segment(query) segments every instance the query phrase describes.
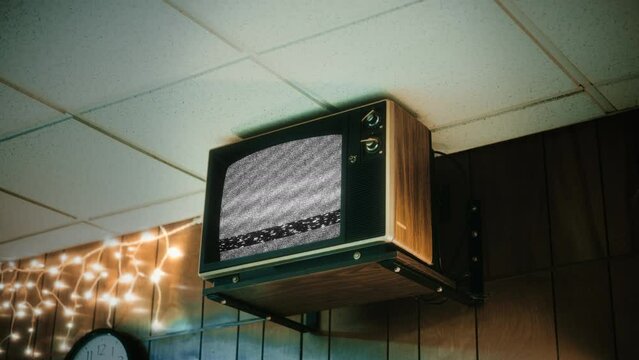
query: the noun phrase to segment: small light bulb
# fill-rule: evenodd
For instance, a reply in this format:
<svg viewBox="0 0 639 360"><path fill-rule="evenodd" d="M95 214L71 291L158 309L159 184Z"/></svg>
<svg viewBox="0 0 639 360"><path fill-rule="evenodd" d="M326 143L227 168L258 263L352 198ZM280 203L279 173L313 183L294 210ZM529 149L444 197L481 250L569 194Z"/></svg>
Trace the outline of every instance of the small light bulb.
<svg viewBox="0 0 639 360"><path fill-rule="evenodd" d="M144 242L147 242L155 240L155 236L151 233L147 231L148 232L143 232L141 236L141 240Z"/></svg>
<svg viewBox="0 0 639 360"><path fill-rule="evenodd" d="M30 289L34 287L35 285L32 281L28 281L25 285L26 287Z"/></svg>
<svg viewBox="0 0 639 360"><path fill-rule="evenodd" d="M121 259L122 257L122 253L120 252L116 252L114 255L116 259Z"/></svg>
<svg viewBox="0 0 639 360"><path fill-rule="evenodd" d="M67 351L69 350L69 346L66 342L62 342L64 343L61 343L59 347L60 351Z"/></svg>
<svg viewBox="0 0 639 360"><path fill-rule="evenodd" d="M42 292L42 294L47 295L51 294L49 293L51 292L47 289L43 289Z"/></svg>
<svg viewBox="0 0 639 360"><path fill-rule="evenodd" d="M71 299L75 300L80 298L80 296L76 293L75 292L71 294L70 297Z"/></svg>
<svg viewBox="0 0 639 360"><path fill-rule="evenodd" d="M121 275L119 279L119 282L125 284L127 284L132 282L134 278L132 274L128 273L124 273L126 274Z"/></svg>
<svg viewBox="0 0 639 360"><path fill-rule="evenodd" d="M74 315L75 315L75 313L72 309L66 308L64 310L64 314L66 317L70 317Z"/></svg>
<svg viewBox="0 0 639 360"><path fill-rule="evenodd" d="M159 321L158 320L154 320L152 323L152 329L156 331L164 329L164 325Z"/></svg>
<svg viewBox="0 0 639 360"><path fill-rule="evenodd" d="M22 318L26 316L26 312L23 310L17 310L15 314L17 318Z"/></svg>
<svg viewBox="0 0 639 360"><path fill-rule="evenodd" d="M21 302L19 303L18 303L17 307L20 309L26 309L28 307L26 302Z"/></svg>
<svg viewBox="0 0 639 360"><path fill-rule="evenodd" d="M38 261L34 259L30 261L30 264L29 262L30 267L34 268L38 267Z"/></svg>
<svg viewBox="0 0 639 360"><path fill-rule="evenodd" d="M5 301L2 303L2 307L6 309L8 309L10 307L10 303L9 301Z"/></svg>
<svg viewBox="0 0 639 360"><path fill-rule="evenodd" d="M53 266L48 269L48 273L51 275L55 275L59 274L59 269L60 268L56 267Z"/></svg>
<svg viewBox="0 0 639 360"><path fill-rule="evenodd" d="M33 351L30 347L27 347L25 350L25 354L28 355L32 355Z"/></svg>
<svg viewBox="0 0 639 360"><path fill-rule="evenodd" d="M86 291L83 296L86 300L89 300L93 298L93 293L90 291Z"/></svg>
<svg viewBox="0 0 639 360"><path fill-rule="evenodd" d="M38 316L42 314L44 312L39 308L35 308L33 311L34 315Z"/></svg>
<svg viewBox="0 0 639 360"><path fill-rule="evenodd" d="M66 327L70 329L73 328L73 323L70 322L66 324Z"/></svg>
<svg viewBox="0 0 639 360"><path fill-rule="evenodd" d="M108 273L107 271L104 271L100 272L101 279L102 278L106 278L108 277Z"/></svg>
<svg viewBox="0 0 639 360"><path fill-rule="evenodd" d="M107 247L114 247L118 245L119 243L117 239L113 238L109 238L104 241L104 245Z"/></svg>
<svg viewBox="0 0 639 360"><path fill-rule="evenodd" d="M164 273L159 269L155 269L150 277L151 282L156 283L158 283L163 275Z"/></svg>
<svg viewBox="0 0 639 360"><path fill-rule="evenodd" d="M34 332L34 328L33 327L29 327L28 330L29 333L33 333Z"/></svg>
<svg viewBox="0 0 639 360"><path fill-rule="evenodd" d="M103 269L103 266L99 263L94 263L89 266L94 270L94 271L99 272Z"/></svg>
<svg viewBox="0 0 639 360"><path fill-rule="evenodd" d="M61 262L65 262L68 258L68 255L64 253L61 253L59 257Z"/></svg>
<svg viewBox="0 0 639 360"><path fill-rule="evenodd" d="M132 292L128 291L129 292L126 292L124 296L124 300L127 302L132 302L136 300L137 300L137 296L135 296Z"/></svg>
<svg viewBox="0 0 639 360"><path fill-rule="evenodd" d="M10 338L15 341L20 339L21 338L19 334L15 332L11 332L13 333L10 333Z"/></svg>
<svg viewBox="0 0 639 360"><path fill-rule="evenodd" d="M94 279L95 278L95 274L92 272L88 271L83 274L83 278L87 281L90 281Z"/></svg>
<svg viewBox="0 0 639 360"><path fill-rule="evenodd" d="M56 306L55 305L55 303L51 300L47 299L42 302L45 306L50 307Z"/></svg>
<svg viewBox="0 0 639 360"><path fill-rule="evenodd" d="M15 261L9 261L8 264L8 266L13 268L17 266L16 265Z"/></svg>
<svg viewBox="0 0 639 360"><path fill-rule="evenodd" d="M183 254L178 248L174 247L170 247L167 251L168 256L172 258L177 258L182 256Z"/></svg>
<svg viewBox="0 0 639 360"><path fill-rule="evenodd" d="M59 280L56 280L54 283L54 288L58 288L59 289L64 288L67 286L64 284L65 283Z"/></svg>
<svg viewBox="0 0 639 360"><path fill-rule="evenodd" d="M4 283L0 283L0 290L3 290L5 288L5 284Z"/></svg>
<svg viewBox="0 0 639 360"><path fill-rule="evenodd" d="M15 282L14 284L14 288L16 289L20 289L22 286L23 285L19 282Z"/></svg>
<svg viewBox="0 0 639 360"><path fill-rule="evenodd" d="M113 307L117 306L119 302L119 299L116 297L111 297L109 300L109 305Z"/></svg>
<svg viewBox="0 0 639 360"><path fill-rule="evenodd" d="M79 256L75 256L72 261L73 261L74 264L78 264L78 265L82 263L82 258Z"/></svg>

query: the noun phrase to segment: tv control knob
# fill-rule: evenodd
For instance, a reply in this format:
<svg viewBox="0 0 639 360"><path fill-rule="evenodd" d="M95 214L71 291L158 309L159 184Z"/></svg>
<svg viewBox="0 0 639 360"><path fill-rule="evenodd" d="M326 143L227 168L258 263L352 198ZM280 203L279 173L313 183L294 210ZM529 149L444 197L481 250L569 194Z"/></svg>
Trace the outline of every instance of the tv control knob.
<svg viewBox="0 0 639 360"><path fill-rule="evenodd" d="M362 121L367 128L376 128L380 126L381 124L381 119L379 115L375 110L372 110L366 114L362 120Z"/></svg>
<svg viewBox="0 0 639 360"><path fill-rule="evenodd" d="M379 138L375 137L371 137L361 140L361 141L364 145L365 151L370 154L374 154L380 152L381 148L381 146Z"/></svg>

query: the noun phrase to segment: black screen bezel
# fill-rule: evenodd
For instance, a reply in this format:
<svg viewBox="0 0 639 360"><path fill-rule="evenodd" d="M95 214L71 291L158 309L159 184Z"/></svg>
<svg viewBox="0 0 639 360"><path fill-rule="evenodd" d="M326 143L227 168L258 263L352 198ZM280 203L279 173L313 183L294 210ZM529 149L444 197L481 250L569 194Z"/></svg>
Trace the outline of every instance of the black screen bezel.
<svg viewBox="0 0 639 360"><path fill-rule="evenodd" d="M245 140L239 143L229 145L214 149L209 152L209 161L200 260L200 274L220 269L310 250L341 244L346 242L345 220L346 206L345 190L348 186L347 167L348 152L347 148L348 138L348 114L339 114L330 117L301 124ZM219 223L221 212L221 205L225 176L229 166L244 157L261 150L287 142L326 135L342 135L342 149L341 209L340 236L302 245L294 246L258 254L220 261L219 244Z"/></svg>

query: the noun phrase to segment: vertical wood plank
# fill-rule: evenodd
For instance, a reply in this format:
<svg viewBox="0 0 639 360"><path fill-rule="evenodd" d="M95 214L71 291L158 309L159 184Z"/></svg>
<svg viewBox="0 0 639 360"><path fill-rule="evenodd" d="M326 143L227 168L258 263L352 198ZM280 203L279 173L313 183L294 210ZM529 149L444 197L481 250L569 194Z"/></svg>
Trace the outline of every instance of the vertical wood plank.
<svg viewBox="0 0 639 360"><path fill-rule="evenodd" d="M186 335L159 339L151 341L150 350L150 359L156 359L160 360L167 359L194 360L199 359L199 354L200 334L190 334Z"/></svg>
<svg viewBox="0 0 639 360"><path fill-rule="evenodd" d="M548 234L548 223L542 140L540 134L526 137L473 150L470 154L473 195L482 203L482 220L485 275L487 279L491 279L530 272L538 269L547 268L550 264L550 254Z"/></svg>
<svg viewBox="0 0 639 360"><path fill-rule="evenodd" d="M329 358L330 325L331 310L325 310L319 313L319 328L317 332L303 334L302 341L302 360L328 360Z"/></svg>
<svg viewBox="0 0 639 360"><path fill-rule="evenodd" d="M420 314L421 320L421 348L420 346L421 359L464 360L476 359L475 308L449 300L441 304L430 304L422 301Z"/></svg>
<svg viewBox="0 0 639 360"><path fill-rule="evenodd" d="M201 350L201 359L236 359L236 354L238 335L238 326L227 327L207 330L202 333ZM204 303L203 316L202 322L204 326L218 325L237 321L239 318L239 312L232 308L207 299L203 298ZM206 287L211 286L207 282Z"/></svg>
<svg viewBox="0 0 639 360"><path fill-rule="evenodd" d="M639 346L637 346L637 334L639 334L639 289L637 286L637 280L639 277L639 256L635 256L616 259L611 260L611 274L613 305L616 333L616 339L618 359L639 359Z"/></svg>
<svg viewBox="0 0 639 360"><path fill-rule="evenodd" d="M632 111L609 118L598 120L598 125L602 166L603 190L604 190L608 238L611 255L620 255L632 253L639 253L639 111Z"/></svg>
<svg viewBox="0 0 639 360"><path fill-rule="evenodd" d="M110 253L106 256L113 261L113 265L120 275L129 274L135 278L129 283L107 281L100 288L100 298L106 294L113 294L123 301L113 310L113 328L130 334L138 338L145 339L151 334L151 327L153 296L153 285L148 277L155 268L157 248L157 241L148 241L140 242L143 236L154 237L158 234L157 229L152 229L142 233L126 235L122 238L122 250L118 247L114 250L121 253L119 260L114 253ZM109 307L108 303L104 302L100 313L108 315ZM133 297L129 302L124 299L129 291ZM140 272L146 276L134 277ZM106 319L102 314L101 318Z"/></svg>
<svg viewBox="0 0 639 360"><path fill-rule="evenodd" d="M82 276L84 272L92 271L90 267L93 264L99 262L99 253L96 253L86 258L86 267L71 261L66 261L58 277L58 281L63 283L64 287L58 289L57 296L60 301L56 309L52 357L54 359L63 359L73 344L76 339L92 329L93 322L95 297L93 297L89 300L84 299L81 295L84 288L85 281ZM86 245L75 247L65 252L70 259L77 257L83 257L99 247L102 243L92 243ZM93 271L98 278L100 275L100 271Z"/></svg>
<svg viewBox="0 0 639 360"><path fill-rule="evenodd" d="M237 327L227 327L225 328L211 329L203 332L201 346L201 359L236 359L237 331Z"/></svg>
<svg viewBox="0 0 639 360"><path fill-rule="evenodd" d="M301 349L301 334L294 330L289 329L278 324L269 321L265 323L264 336L263 360L294 359L300 359ZM289 316L289 318L294 321L301 321L302 315Z"/></svg>
<svg viewBox="0 0 639 360"><path fill-rule="evenodd" d="M34 352L40 353L42 358L50 359L53 342L53 335L55 324L55 315L57 311L57 305L52 296L43 295L43 303L41 304L43 311L43 315L39 317L35 334L35 339ZM56 267L63 263L62 259L63 253L66 257L65 251L60 251L46 254L45 268ZM55 294L57 291L54 287L54 282L57 276L46 272L43 277L41 292L48 291ZM50 302L51 306L47 305Z"/></svg>
<svg viewBox="0 0 639 360"><path fill-rule="evenodd" d="M13 280L18 275L16 271L11 271L12 266L7 263L2 263L2 283L6 285L4 287L0 293L0 359L6 359L7 353L11 339L10 338L11 326L13 318L13 313L11 309L11 305L13 300L13 296L10 290L10 284Z"/></svg>
<svg viewBox="0 0 639 360"><path fill-rule="evenodd" d="M608 278L608 268L605 261L599 261L572 265L567 267L557 268L554 278L558 344L559 358L564 359L614 359L614 331L611 311L610 288Z"/></svg>
<svg viewBox="0 0 639 360"><path fill-rule="evenodd" d="M355 307L348 307L333 309L331 313L331 333L330 360L348 359L353 360L360 359L364 360L387 359L387 339L388 332L387 321L387 309L385 303L375 303L367 305Z"/></svg>
<svg viewBox="0 0 639 360"><path fill-rule="evenodd" d="M388 359L394 360L413 359L417 360L419 357L419 329L420 325L419 312L419 303L417 299L413 298L407 298L387 302L388 320Z"/></svg>
<svg viewBox="0 0 639 360"><path fill-rule="evenodd" d="M589 122L545 133L544 136L548 191L548 200L554 263L563 264L606 257L606 249L599 161L595 123Z"/></svg>
<svg viewBox="0 0 639 360"><path fill-rule="evenodd" d="M202 320L202 281L198 276L199 242L201 231L201 225L191 226L172 235L167 235L174 230L187 225L192 221L186 221L165 226L160 232L160 238L158 242L158 255L156 267L161 268L164 273L155 292L153 306L154 315L153 319L154 323L161 322L162 328L152 328L152 334L156 335L199 328ZM171 255L171 248L178 250L182 255L173 259Z"/></svg>
<svg viewBox="0 0 639 360"><path fill-rule="evenodd" d="M240 326L238 332L237 357L238 360L247 359L245 360L256 359L262 359L264 325L263 321L258 323L254 323ZM239 315L240 320L252 319L255 318L253 315L242 312Z"/></svg>
<svg viewBox="0 0 639 360"><path fill-rule="evenodd" d="M489 282L486 285L488 299L478 312L478 342L479 358L483 360L498 359L518 359L522 360L557 359L553 307L551 277L549 273L544 272Z"/></svg>
<svg viewBox="0 0 639 360"><path fill-rule="evenodd" d="M25 314L21 317L16 316L13 326L13 332L20 335L20 340L12 341L7 355L7 359L29 359L33 357L34 334L37 323L37 316L34 315L33 308L39 305L39 298L36 285L41 282L44 268L44 256L38 256L20 261L20 268L39 271L37 272L25 272L19 273L17 279L22 286L15 292L14 297L13 305L16 310L22 310ZM43 268L33 267L30 265L32 260L43 265Z"/></svg>

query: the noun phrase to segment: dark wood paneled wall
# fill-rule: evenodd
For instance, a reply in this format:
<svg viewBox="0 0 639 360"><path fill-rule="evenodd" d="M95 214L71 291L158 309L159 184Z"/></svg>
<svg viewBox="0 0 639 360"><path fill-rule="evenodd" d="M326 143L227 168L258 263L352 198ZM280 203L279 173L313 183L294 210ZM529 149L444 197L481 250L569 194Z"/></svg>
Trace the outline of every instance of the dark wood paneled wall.
<svg viewBox="0 0 639 360"><path fill-rule="evenodd" d="M153 359L488 359L638 359L639 351L636 341L639 333L639 138L639 112L635 111L456 154L453 167L450 158L438 158L435 176L448 178L452 210L470 196L482 202L487 303L475 308L454 303L414 298L322 311L320 333L302 335L272 323L256 322L248 325L219 327L170 337L171 332L192 330L250 319L249 315L203 299L200 294L204 285L197 277L197 259L200 227L194 227L173 237L170 244L181 247L186 257L170 266L158 289L142 282L136 292L145 295L135 307L119 307L111 312L99 300L73 331L73 340L92 328L106 327L108 316L115 327L144 339ZM440 229L447 242L442 248L453 261L442 265L452 273L459 273L467 251L460 241L465 230L463 222L453 217ZM66 331L59 308L57 316L41 317L36 325L36 348L57 359L62 355L57 349L59 333ZM154 268L165 242L145 244L140 250L143 267ZM22 342L5 342L0 359L22 357ZM159 306L164 329L152 330L153 311ZM0 338L7 335L11 319L0 315ZM112 253L104 252L102 262L111 270L116 271ZM114 286L106 280L95 289L98 296ZM60 252L42 258L48 265L58 263ZM65 251L70 255L89 251L90 245ZM53 279L46 275L40 280L45 288L51 288ZM16 321L16 327L23 333L28 324ZM123 242L135 240L139 235L124 236ZM120 284L115 284L119 295L127 290ZM124 261L123 272L131 266ZM69 279L79 275L68 272ZM69 296L60 290L58 296Z"/></svg>

